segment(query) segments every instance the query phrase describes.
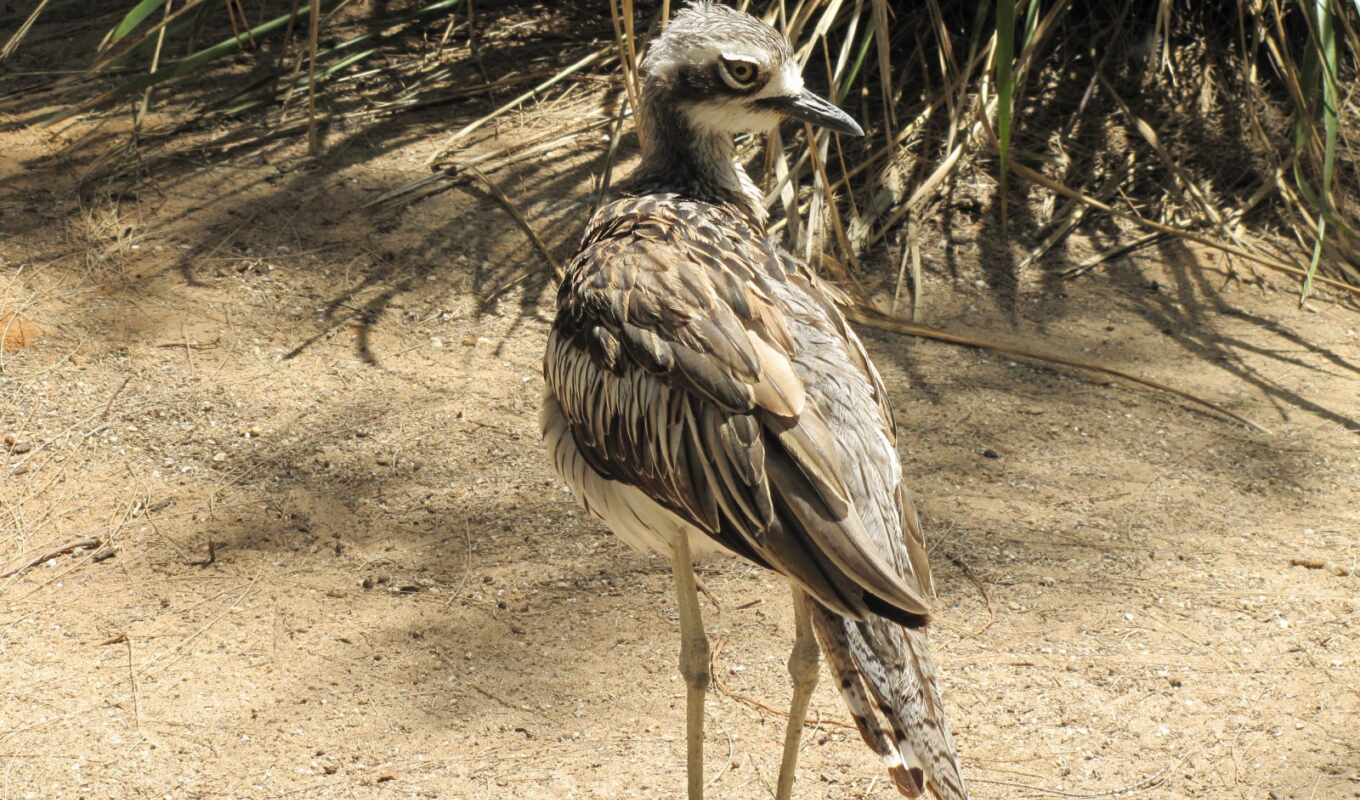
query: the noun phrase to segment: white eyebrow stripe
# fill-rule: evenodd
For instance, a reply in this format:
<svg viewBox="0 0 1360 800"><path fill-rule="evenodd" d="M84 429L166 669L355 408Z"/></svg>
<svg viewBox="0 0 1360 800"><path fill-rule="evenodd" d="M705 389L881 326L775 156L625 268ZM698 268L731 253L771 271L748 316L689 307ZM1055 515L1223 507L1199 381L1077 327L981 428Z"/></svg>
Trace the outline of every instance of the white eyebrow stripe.
<svg viewBox="0 0 1360 800"><path fill-rule="evenodd" d="M753 56L735 52L725 51L721 53L721 57L725 60L746 62L759 67L761 63L760 59Z"/></svg>
<svg viewBox="0 0 1360 800"><path fill-rule="evenodd" d="M802 92L804 84L798 64L794 59L785 62L781 70L773 75L756 97L761 98L788 96L796 95Z"/></svg>

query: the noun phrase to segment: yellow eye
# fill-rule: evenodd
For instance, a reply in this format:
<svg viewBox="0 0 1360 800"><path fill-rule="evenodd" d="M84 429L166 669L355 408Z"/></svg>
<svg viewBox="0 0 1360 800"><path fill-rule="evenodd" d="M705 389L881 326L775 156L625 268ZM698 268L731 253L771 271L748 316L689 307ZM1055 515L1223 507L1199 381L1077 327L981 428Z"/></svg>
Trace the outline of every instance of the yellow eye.
<svg viewBox="0 0 1360 800"><path fill-rule="evenodd" d="M750 61L733 58L723 58L721 62L722 75L727 83L734 89L748 88L757 78L759 73L757 65Z"/></svg>

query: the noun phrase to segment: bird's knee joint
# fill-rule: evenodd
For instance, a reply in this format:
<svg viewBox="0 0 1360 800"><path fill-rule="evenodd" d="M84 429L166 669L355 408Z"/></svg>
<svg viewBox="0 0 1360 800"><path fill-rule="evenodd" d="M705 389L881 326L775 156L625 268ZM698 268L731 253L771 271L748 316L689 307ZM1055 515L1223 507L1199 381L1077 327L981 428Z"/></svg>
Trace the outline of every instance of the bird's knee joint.
<svg viewBox="0 0 1360 800"><path fill-rule="evenodd" d="M711 682L710 670L706 662L701 664L696 661L682 658L680 666L681 673L687 685L694 688L707 689Z"/></svg>
<svg viewBox="0 0 1360 800"><path fill-rule="evenodd" d="M707 640L703 638L683 641L680 656L680 671L689 686L700 688L707 688L711 682L710 667L710 649Z"/></svg>
<svg viewBox="0 0 1360 800"><path fill-rule="evenodd" d="M711 685L711 675L709 669L703 668L697 670L687 671L682 669L687 686L698 689L706 690Z"/></svg>
<svg viewBox="0 0 1360 800"><path fill-rule="evenodd" d="M788 671L796 686L802 686L815 685L818 677L820 656L820 652L815 642L799 642L794 646L787 663Z"/></svg>

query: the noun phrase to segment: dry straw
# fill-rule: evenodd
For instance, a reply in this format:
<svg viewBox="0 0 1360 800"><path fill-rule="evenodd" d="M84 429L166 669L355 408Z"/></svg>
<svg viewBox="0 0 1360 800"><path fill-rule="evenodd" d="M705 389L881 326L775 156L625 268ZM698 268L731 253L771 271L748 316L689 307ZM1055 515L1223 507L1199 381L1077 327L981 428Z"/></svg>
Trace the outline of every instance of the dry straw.
<svg viewBox="0 0 1360 800"><path fill-rule="evenodd" d="M870 135L861 143L807 130L771 134L766 142L763 179L777 234L854 295L887 281L894 311L906 295L913 320L924 306L930 238L937 218L971 207L999 222L1000 241L1024 246L1011 276L1039 269L1069 280L1137 246L1177 239L1220 254L1226 264L1260 266L1295 282L1302 302L1320 287L1352 304L1360 293L1360 150L1355 143L1360 0L1225 0L1215 3L1130 2L1076 5L1068 0L928 0L910 5L877 0L773 0L740 4L788 33L807 77L856 114ZM167 124L139 130L139 147L164 145L192 128L221 123L256 130L259 141L304 133L313 157L325 153L320 131L335 123L368 124L413 110L489 96L496 102L431 148L436 175L383 197L406 200L541 154L576 135L593 135L608 163L597 184L596 203L607 187L629 110L638 106L640 55L671 14L671 3L606 0L550 6L511 3L475 12L467 0L410 3L372 26L345 0L229 0L140 0L92 21L109 27L85 59L7 91L2 100L20 109L40 98L60 119L135 105L144 113L154 87ZM530 145L494 143L498 123L531 105L581 101L581 87L600 87L617 98L609 110ZM556 33L552 61L497 63L498 41L486 37L488 13L536 15L547 28L572 9L592 24ZM62 27L76 0L42 0L0 47L0 59L15 59L29 38ZM1052 264L1074 232L1114 222L1132 234L1070 264ZM112 156L87 173L96 180L141 162ZM306 90L306 120L288 119L288 100ZM401 87L385 94L364 89L381 76ZM895 275L877 275L868 263L895 263ZM256 62L247 75L229 65L243 56ZM861 319L882 313L862 304ZM466 81L470 63L482 80Z"/></svg>

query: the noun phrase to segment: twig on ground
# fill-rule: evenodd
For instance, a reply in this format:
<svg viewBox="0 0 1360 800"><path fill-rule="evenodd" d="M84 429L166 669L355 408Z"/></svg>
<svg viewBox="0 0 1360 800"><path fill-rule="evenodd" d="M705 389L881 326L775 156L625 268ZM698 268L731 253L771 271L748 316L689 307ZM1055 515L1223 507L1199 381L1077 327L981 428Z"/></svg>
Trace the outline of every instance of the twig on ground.
<svg viewBox="0 0 1360 800"><path fill-rule="evenodd" d="M770 706L762 701L739 694L731 690L722 679L722 675L717 663L719 656L726 641L724 638L717 638L713 643L710 656L710 673L713 684L721 694L733 700L756 710L787 718L787 712ZM819 718L819 723L849 730L857 730L855 725L841 720L828 718Z"/></svg>
<svg viewBox="0 0 1360 800"><path fill-rule="evenodd" d="M101 421L107 419L112 407L114 403L132 379L133 375L128 375L120 385L110 397L98 418Z"/></svg>
<svg viewBox="0 0 1360 800"><path fill-rule="evenodd" d="M1339 577L1346 577L1356 574L1360 574L1353 570L1328 560L1308 558L1290 558L1289 565L1316 570L1324 570Z"/></svg>
<svg viewBox="0 0 1360 800"><path fill-rule="evenodd" d="M984 601L989 618L988 622L980 628L969 635L971 637L979 636L991 627L995 621L995 615L990 596L985 586L966 563L957 555L953 553L946 553L948 560L956 566L972 581L979 591Z"/></svg>
<svg viewBox="0 0 1360 800"><path fill-rule="evenodd" d="M530 707L519 706L473 683L466 684L479 694L500 704L513 711L531 711Z"/></svg>
<svg viewBox="0 0 1360 800"><path fill-rule="evenodd" d="M1070 278L1082 275L1103 264L1107 263L1120 256L1126 255L1160 240L1166 238L1164 234L1155 232L1138 238L1130 242L1118 245L1098 253L1059 273L1061 278Z"/></svg>
<svg viewBox="0 0 1360 800"><path fill-rule="evenodd" d="M1195 750L1187 753L1181 758L1145 779L1129 786L1102 792L1090 793L1077 793L1014 782L993 780L974 777L969 778L970 782L1024 789L1038 793L1077 800L1096 800L1100 798L1107 798L1127 796L1155 787L1165 782L1168 775L1199 751Z"/></svg>
<svg viewBox="0 0 1360 800"><path fill-rule="evenodd" d="M560 280L565 274L563 267L551 253L547 247L519 209L501 189L489 178L476 167L467 166L462 168L459 172L476 178L515 220L526 233L534 246L552 268L556 277Z"/></svg>
<svg viewBox="0 0 1360 800"><path fill-rule="evenodd" d="M0 579L9 578L64 555L70 554L78 549L91 549L99 547L102 542L100 538L90 537L75 541L45 552L5 572L0 574Z"/></svg>
<svg viewBox="0 0 1360 800"><path fill-rule="evenodd" d="M161 348L183 348L197 350L213 349L220 346L221 338L219 337L207 342L183 341L176 341L157 343L154 347Z"/></svg>
<svg viewBox="0 0 1360 800"><path fill-rule="evenodd" d="M127 667L133 704L135 728L140 731L140 723L141 719L139 695L133 660L132 646L130 639L124 634L122 639L126 649L127 659Z"/></svg>
<svg viewBox="0 0 1360 800"><path fill-rule="evenodd" d="M450 594L449 599L445 606L447 610L462 594L469 580L473 558L473 546L469 526L465 523L463 528L466 550L465 560L462 578L457 588Z"/></svg>
<svg viewBox="0 0 1360 800"><path fill-rule="evenodd" d="M1121 378L1140 385L1166 392L1234 420L1262 433L1271 434L1269 430L1245 417L1217 404L1180 389L1121 370L1092 362L1036 352L1027 348L1008 345L976 337L951 333L926 326L897 320L864 303L845 307L844 311L851 321L880 330L935 340L963 346L975 347L1014 356Z"/></svg>
<svg viewBox="0 0 1360 800"><path fill-rule="evenodd" d="M734 740L730 733L724 727L723 732L726 737L729 748L728 756L722 768L705 783L705 788L710 789L719 782L722 777L732 766L734 761L735 749Z"/></svg>

